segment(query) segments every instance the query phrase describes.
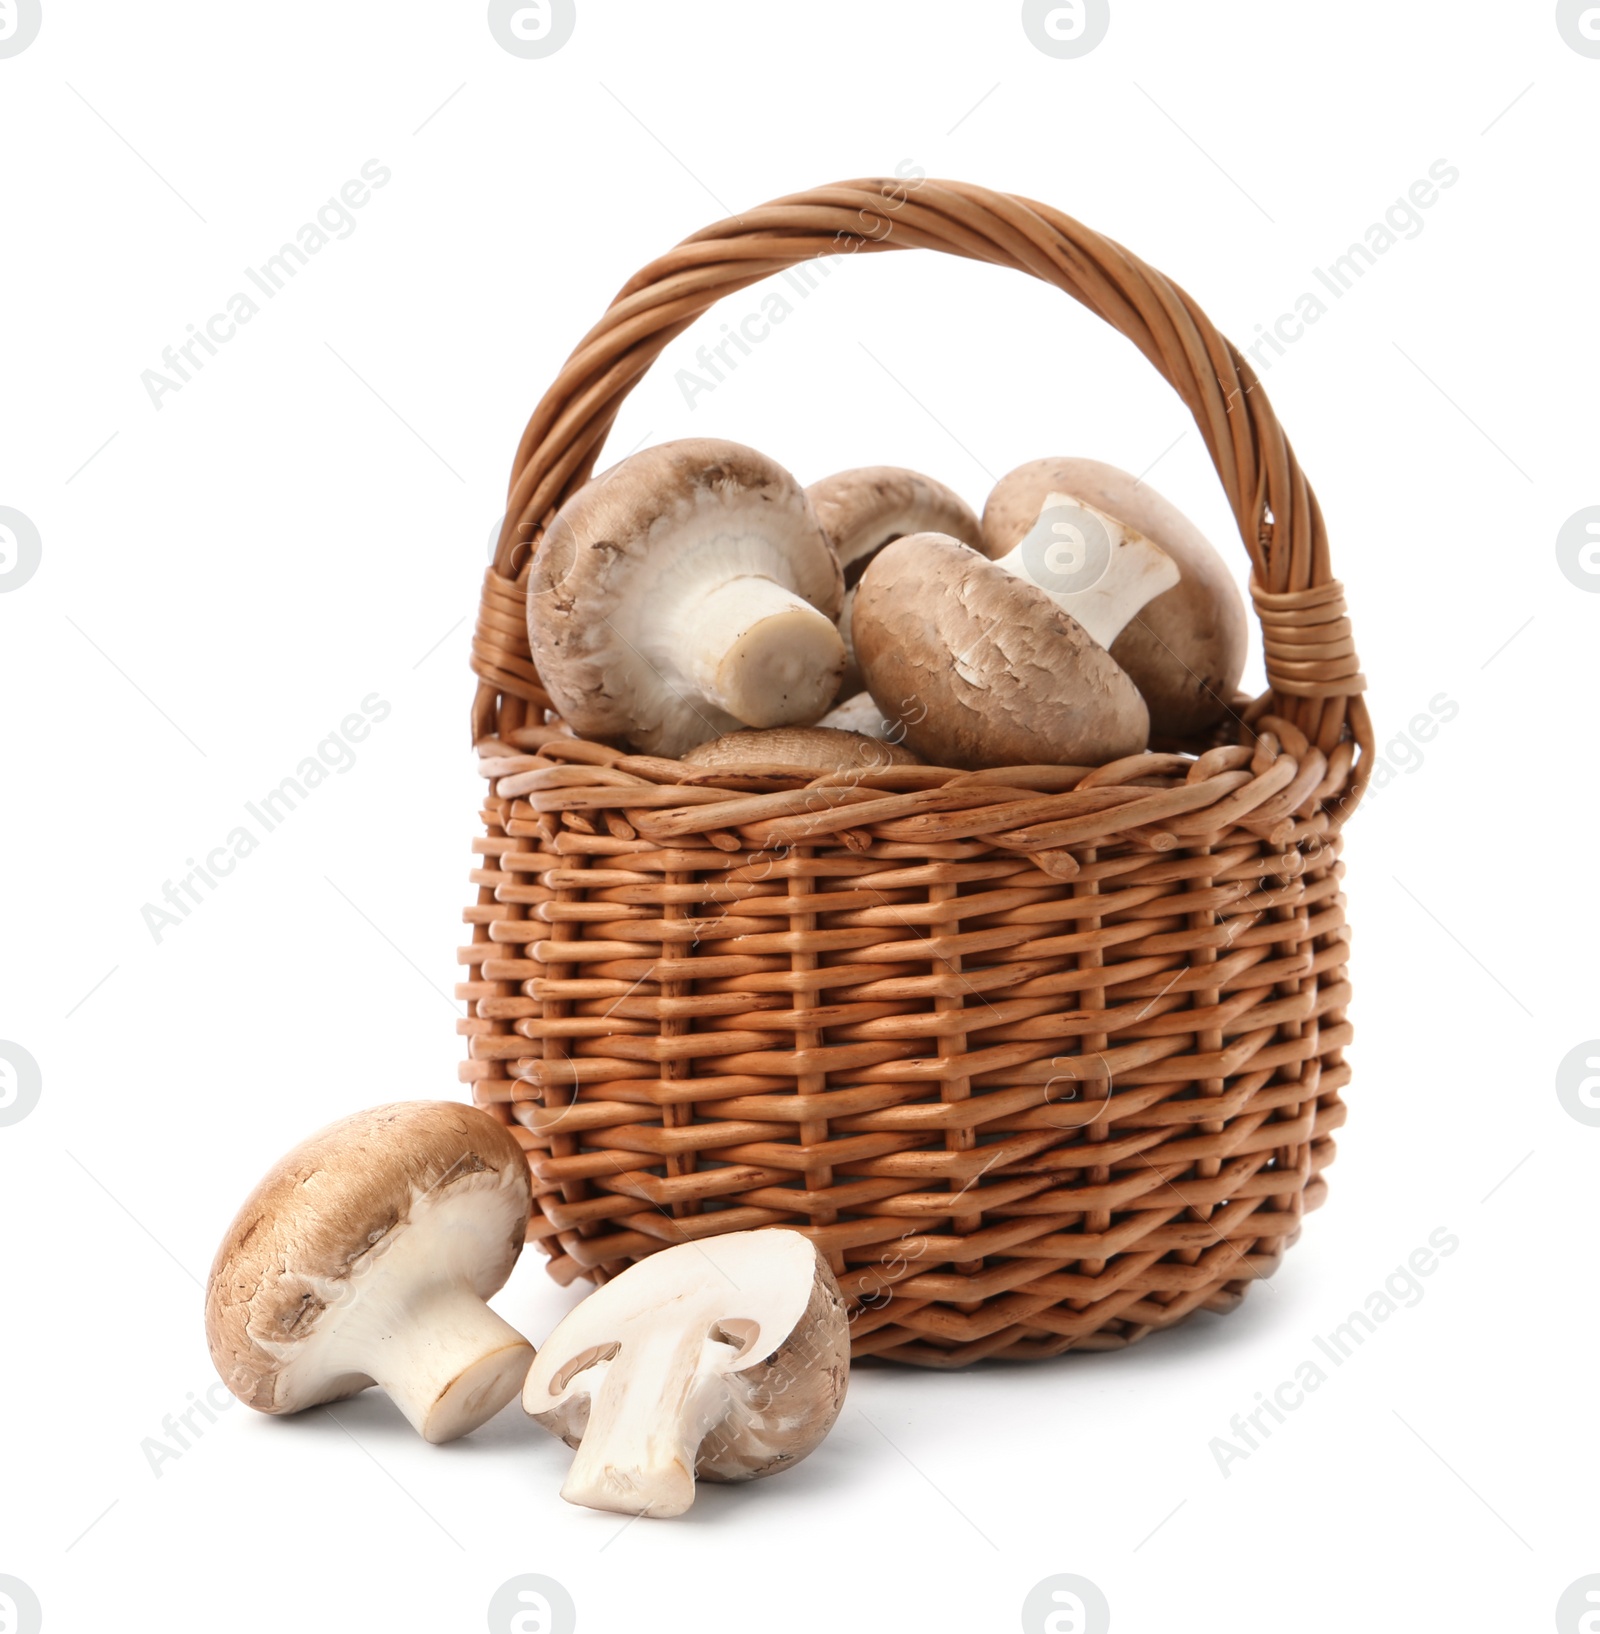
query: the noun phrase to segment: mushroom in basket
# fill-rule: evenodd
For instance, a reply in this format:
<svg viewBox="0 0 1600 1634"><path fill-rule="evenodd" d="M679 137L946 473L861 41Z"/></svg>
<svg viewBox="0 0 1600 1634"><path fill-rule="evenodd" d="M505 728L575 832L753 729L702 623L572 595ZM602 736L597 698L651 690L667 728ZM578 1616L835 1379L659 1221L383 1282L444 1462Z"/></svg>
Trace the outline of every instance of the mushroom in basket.
<svg viewBox="0 0 1600 1634"><path fill-rule="evenodd" d="M1152 733L1167 740L1192 737L1217 723L1227 711L1240 682L1247 650L1247 619L1242 598L1225 561L1190 519L1150 486L1115 467L1087 458L1046 458L1020 466L1001 479L986 502L982 524L984 552L1050 588L1072 589L1089 581L1115 542L1131 533L1171 560L1171 577L1151 576L1149 592L1118 623L1098 628L1077 604L1058 598L1062 606L1089 629L1137 684L1150 709ZM1116 576L1106 571L1100 583L1104 587ZM1078 541L1070 538L1075 522L1081 531Z"/></svg>
<svg viewBox="0 0 1600 1634"><path fill-rule="evenodd" d="M978 517L952 489L913 470L888 465L848 469L811 484L805 493L837 553L843 570L845 593L839 627L849 658L839 690L841 700L859 692L865 684L854 657L851 625L856 586L871 561L883 547L901 537L930 531L950 536L981 550L984 538Z"/></svg>
<svg viewBox="0 0 1600 1634"><path fill-rule="evenodd" d="M591 738L623 740L648 753L675 758L697 743L745 727L811 724L827 710L838 689L846 653L835 623L844 596L839 562L799 484L783 467L753 449L714 439L688 439L643 450L594 478L561 507L540 543L527 584L527 621L532 654L555 707L573 730Z"/></svg>

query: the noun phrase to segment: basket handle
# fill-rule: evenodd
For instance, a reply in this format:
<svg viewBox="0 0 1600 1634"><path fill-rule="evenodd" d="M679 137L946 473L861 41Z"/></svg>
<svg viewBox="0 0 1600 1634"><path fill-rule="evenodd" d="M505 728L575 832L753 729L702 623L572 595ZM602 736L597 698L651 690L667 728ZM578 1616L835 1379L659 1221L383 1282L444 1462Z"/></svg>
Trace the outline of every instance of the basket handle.
<svg viewBox="0 0 1600 1634"><path fill-rule="evenodd" d="M914 178L877 178L835 184L781 199L703 229L633 276L577 347L529 419L513 463L506 517L485 585L472 662L480 681L473 713L475 742L507 730L549 704L531 660L521 589L537 538L560 506L586 482L625 397L666 345L719 299L805 260L827 255L923 248L1021 270L1061 288L1132 341L1186 402L1206 443L1251 559L1251 593L1262 628L1269 691L1249 712L1286 718L1327 755L1346 740L1358 751L1341 805L1347 812L1364 787L1371 763L1372 733L1341 584L1333 578L1321 510L1253 370L1181 288L1113 241L1044 204L965 183Z"/></svg>

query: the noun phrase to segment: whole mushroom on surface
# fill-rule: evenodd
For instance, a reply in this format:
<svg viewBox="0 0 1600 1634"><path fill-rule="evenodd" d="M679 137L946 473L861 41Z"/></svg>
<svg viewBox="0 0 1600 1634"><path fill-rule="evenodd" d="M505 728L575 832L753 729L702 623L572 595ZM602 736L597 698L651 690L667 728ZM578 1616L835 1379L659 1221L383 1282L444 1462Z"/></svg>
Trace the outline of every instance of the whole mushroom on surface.
<svg viewBox="0 0 1600 1634"><path fill-rule="evenodd" d="M856 650L873 698L889 721L902 727L906 745L931 765L965 768L1039 764L1096 765L1139 752L1148 744L1149 716L1139 691L1106 651L1042 589L950 538L928 533L899 540L877 554L858 586L854 623Z"/></svg>
<svg viewBox="0 0 1600 1634"><path fill-rule="evenodd" d="M569 1503L660 1518L683 1514L694 1502L696 1478L735 1483L791 1468L820 1444L840 1413L849 1378L849 1324L838 1283L812 1242L797 1231L773 1228L715 1236L666 1248L634 1264L576 1306L546 1340L527 1378L522 1405L539 1423L577 1449L561 1494Z"/></svg>
<svg viewBox="0 0 1600 1634"><path fill-rule="evenodd" d="M212 1358L222 1380L241 1401L267 1414L286 1414L343 1399L377 1383L425 1440L438 1444L468 1433L489 1420L518 1393L534 1355L533 1346L485 1303L505 1282L522 1249L532 1194L526 1158L509 1132L485 1111L451 1102L415 1102L376 1107L330 1125L283 1157L252 1191L219 1247L206 1291L206 1331Z"/></svg>
<svg viewBox="0 0 1600 1634"><path fill-rule="evenodd" d="M810 485L805 493L838 555L843 571L845 597L838 625L849 657L837 696L842 700L859 691L864 683L854 657L851 632L855 588L869 563L884 546L903 536L928 532L949 535L976 549L982 549L982 528L978 517L960 496L940 482L909 469L890 466L871 466L842 471Z"/></svg>
<svg viewBox="0 0 1600 1634"><path fill-rule="evenodd" d="M531 652L553 704L573 730L588 737L625 741L650 754L674 757L704 740L743 728L808 724L824 713L836 694L846 655L836 626L844 589L838 561L798 482L776 462L742 444L690 438L643 450L594 478L562 506L539 544L527 585L527 618Z"/></svg>
<svg viewBox="0 0 1600 1634"><path fill-rule="evenodd" d="M1008 557L1035 528L1054 496L1066 496L1138 532L1168 556L1178 569L1177 583L1151 596L1109 644L1111 655L1134 680L1149 705L1152 732L1169 741L1195 737L1216 724L1227 713L1242 676L1249 638L1243 599L1224 560L1191 520L1149 485L1115 467L1095 460L1059 457L1032 461L1005 475L990 494L983 515L983 549L992 558Z"/></svg>

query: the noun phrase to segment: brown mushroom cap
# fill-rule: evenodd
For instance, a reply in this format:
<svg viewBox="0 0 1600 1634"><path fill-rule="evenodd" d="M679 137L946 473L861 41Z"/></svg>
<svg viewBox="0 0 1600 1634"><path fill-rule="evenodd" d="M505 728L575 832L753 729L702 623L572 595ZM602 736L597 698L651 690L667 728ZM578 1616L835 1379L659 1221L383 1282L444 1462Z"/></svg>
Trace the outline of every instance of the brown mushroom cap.
<svg viewBox="0 0 1600 1634"><path fill-rule="evenodd" d="M206 1294L205 1323L212 1360L224 1382L247 1404L266 1413L288 1413L353 1394L375 1381L364 1375L349 1375L324 1393L298 1395L290 1369L302 1346L314 1336L363 1271L406 1231L421 1208L475 1193L491 1247L468 1270L473 1292L483 1300L503 1286L522 1249L532 1200L527 1160L511 1134L491 1115L463 1103L432 1102L395 1103L362 1111L326 1127L280 1159L247 1197L216 1254Z"/></svg>
<svg viewBox="0 0 1600 1634"><path fill-rule="evenodd" d="M812 721L827 708L845 657L835 629L844 591L837 559L797 481L775 461L743 445L712 439L686 439L642 450L590 481L563 505L539 544L528 580L527 610L530 645L542 681L559 713L576 732L592 737L627 740L647 752L670 756L728 730ZM735 715L717 682L734 682L755 707ZM750 636L767 619L766 640Z"/></svg>
<svg viewBox="0 0 1600 1634"><path fill-rule="evenodd" d="M954 540L936 535L918 535L895 542L878 553L860 582L855 610L856 649L872 695L887 719L901 723L908 746L932 765L964 768L1040 764L1102 764L1146 748L1149 715L1135 685L1105 651L1039 587L1009 573Z"/></svg>
<svg viewBox="0 0 1600 1634"><path fill-rule="evenodd" d="M1006 474L994 488L984 508L982 549L991 559L1007 555L1033 526L1050 493L1061 493L1093 506L1143 534L1173 559L1181 573L1178 584L1149 600L1111 644L1110 654L1133 679L1149 705L1152 732L1165 740L1197 737L1223 718L1238 687L1248 648L1248 620L1240 592L1224 560L1191 520L1153 488L1117 468L1095 460L1055 457L1031 461Z"/></svg>
<svg viewBox="0 0 1600 1634"><path fill-rule="evenodd" d="M975 548L982 548L982 527L976 514L950 487L910 469L888 466L873 466L842 471L810 485L806 491L814 512L836 550L845 569L845 588L857 582L868 560L885 544L912 533L936 532L953 537Z"/></svg>
<svg viewBox="0 0 1600 1634"><path fill-rule="evenodd" d="M702 767L738 769L786 767L811 771L872 770L898 764L918 764L917 757L899 745L855 732L819 727L782 728L734 733L696 746L681 757L685 763Z"/></svg>
<svg viewBox="0 0 1600 1634"><path fill-rule="evenodd" d="M837 704L862 689L864 682L854 655L851 630L855 587L873 556L887 544L900 537L931 532L954 537L978 550L982 548L982 527L971 507L946 485L910 469L890 466L874 466L841 471L810 485L805 493L838 555L844 574L845 598L838 625L849 656L834 700Z"/></svg>

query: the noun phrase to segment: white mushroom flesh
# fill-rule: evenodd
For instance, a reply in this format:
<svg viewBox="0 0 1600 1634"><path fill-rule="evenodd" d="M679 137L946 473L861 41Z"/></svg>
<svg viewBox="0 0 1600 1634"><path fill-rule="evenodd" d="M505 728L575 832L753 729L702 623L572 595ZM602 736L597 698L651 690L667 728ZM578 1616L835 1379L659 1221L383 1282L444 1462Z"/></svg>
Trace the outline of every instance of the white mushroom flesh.
<svg viewBox="0 0 1600 1634"><path fill-rule="evenodd" d="M1038 585L1100 645L1108 649L1137 612L1156 596L1179 582L1179 569L1170 556L1142 534L1085 502L1053 491L1046 498L1031 529L1007 555L996 558L996 566Z"/></svg>
<svg viewBox="0 0 1600 1634"><path fill-rule="evenodd" d="M526 1411L578 1449L561 1494L569 1502L606 1510L659 1517L681 1514L693 1503L696 1475L725 1480L746 1479L795 1464L820 1441L840 1409L848 1366L848 1325L836 1284L808 1239L790 1230L764 1230L714 1237L661 1251L631 1267L575 1308L547 1340L528 1376L523 1399Z"/></svg>
<svg viewBox="0 0 1600 1634"><path fill-rule="evenodd" d="M438 1444L470 1431L514 1397L533 1358L533 1347L473 1290L482 1265L496 1254L503 1231L495 1214L482 1208L482 1194L502 1185L500 1177L489 1171L453 1181L447 1190L417 1196L407 1217L350 1263L348 1275L312 1284L312 1292L326 1307L308 1337L287 1343L258 1335L260 1349L281 1359L280 1388L289 1398L332 1399L376 1382L424 1439Z"/></svg>

